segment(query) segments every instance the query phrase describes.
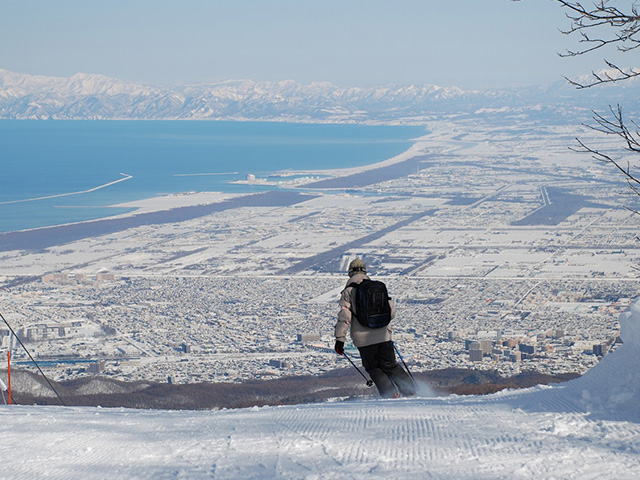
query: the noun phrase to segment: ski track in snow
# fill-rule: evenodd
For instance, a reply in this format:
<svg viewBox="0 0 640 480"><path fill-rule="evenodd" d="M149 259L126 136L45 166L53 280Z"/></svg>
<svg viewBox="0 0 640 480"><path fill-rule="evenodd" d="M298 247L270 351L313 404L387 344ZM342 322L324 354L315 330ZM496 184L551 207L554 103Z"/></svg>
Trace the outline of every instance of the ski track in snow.
<svg viewBox="0 0 640 480"><path fill-rule="evenodd" d="M558 385L503 392L483 397L444 397L389 400L362 400L306 405L211 411L165 411L64 407L13 406L0 408L1 478L22 479L103 479L107 478L164 479L383 479L593 479L597 478L640 479L640 369L636 368L640 352L640 299L620 317L623 345L580 378Z"/></svg>
<svg viewBox="0 0 640 480"><path fill-rule="evenodd" d="M470 479L495 478L640 478L640 423L590 419L586 413L529 412L515 405L527 405L527 399L539 396L538 388L525 392L478 398L456 397L357 401L325 404L200 412L152 411L79 407L7 407L0 410L3 460L2 477L16 479L51 478L226 479L275 478L340 479L389 478L447 478Z"/></svg>

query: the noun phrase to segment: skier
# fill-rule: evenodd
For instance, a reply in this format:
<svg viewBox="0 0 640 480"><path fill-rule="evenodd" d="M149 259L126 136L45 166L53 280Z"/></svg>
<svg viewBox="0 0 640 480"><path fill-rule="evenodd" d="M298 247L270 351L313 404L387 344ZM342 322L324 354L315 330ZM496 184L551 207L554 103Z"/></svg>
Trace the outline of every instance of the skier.
<svg viewBox="0 0 640 480"><path fill-rule="evenodd" d="M410 396L416 393L415 387L409 376L397 363L392 338L392 332L389 325L379 328L368 328L356 320L352 321L358 314L355 308L355 298L357 286L366 280L370 280L366 271L366 265L359 257L350 263L348 273L349 277L345 289L341 292L340 307L337 323L335 329L335 352L340 355L344 355L344 344L348 329L354 345L358 348L364 368L369 374L382 398L395 398L401 395ZM396 309L393 300L388 298L392 319L396 314Z"/></svg>

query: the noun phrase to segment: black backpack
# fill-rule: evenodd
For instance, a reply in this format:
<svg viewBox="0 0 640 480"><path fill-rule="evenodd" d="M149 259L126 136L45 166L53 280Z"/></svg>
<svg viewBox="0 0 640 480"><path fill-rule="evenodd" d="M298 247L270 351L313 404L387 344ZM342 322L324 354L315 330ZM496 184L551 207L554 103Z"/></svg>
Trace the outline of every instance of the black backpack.
<svg viewBox="0 0 640 480"><path fill-rule="evenodd" d="M370 328L381 328L387 326L391 320L391 307L389 302L390 298L386 286L383 282L379 281L365 279L359 284L350 285L354 288L351 299L355 309L352 313L363 326Z"/></svg>

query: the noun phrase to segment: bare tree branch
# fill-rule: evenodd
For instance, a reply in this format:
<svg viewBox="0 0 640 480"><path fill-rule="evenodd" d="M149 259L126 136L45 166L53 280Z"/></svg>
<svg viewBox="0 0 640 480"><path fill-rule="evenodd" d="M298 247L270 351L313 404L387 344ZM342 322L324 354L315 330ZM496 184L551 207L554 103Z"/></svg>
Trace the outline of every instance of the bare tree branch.
<svg viewBox="0 0 640 480"><path fill-rule="evenodd" d="M611 62L605 60L606 65L616 73L604 72L597 73L593 70L592 73L593 81L589 83L581 83L564 76L565 80L578 89L583 89L606 83L612 83L632 78L640 75L640 71L632 68L626 71Z"/></svg>
<svg viewBox="0 0 640 480"><path fill-rule="evenodd" d="M630 130L623 117L622 108L618 105L616 110L610 107L612 118L607 118L600 114L593 112L593 117L597 125L585 125L586 127L607 135L613 135L617 136L623 140L627 151L634 153L640 153L640 129L633 121L632 124L636 130ZM614 158L610 155L586 145L581 139L577 138L578 148L569 148L573 151L584 153L589 153L595 160L613 165L624 177L629 187L635 195L640 196L640 179L637 174L633 171L631 163L627 161L624 163L620 160ZM638 168L635 164L633 167Z"/></svg>
<svg viewBox="0 0 640 480"><path fill-rule="evenodd" d="M576 50L569 50L559 56L568 57L583 55L608 46L613 45L621 52L627 52L640 47L640 16L636 2L631 2L628 10L624 11L610 4L610 0L600 0L588 8L583 5L584 2L574 2L563 0L556 0L560 5L568 10L566 16L571 22L570 29L560 31L566 35L579 34L580 38L579 43L587 45L583 48ZM578 88L587 88L605 83L611 83L629 79L640 75L640 71L633 69L626 71L611 62L604 60L608 67L614 70L614 74L598 74L592 71L593 81L585 84L567 79L570 83ZM595 34L602 33L608 34L603 38L592 36L591 31Z"/></svg>
<svg viewBox="0 0 640 480"><path fill-rule="evenodd" d="M636 0L629 0L628 9L621 9L613 5L610 0L600 0L585 8L585 2L577 1L555 0L567 10L566 16L573 23L569 29L561 32L567 35L579 34L579 43L586 46L582 49L568 52L560 56L580 56L610 46L615 46L618 51L625 53L640 47L640 16ZM636 154L640 153L640 129L635 122L625 122L620 104L615 108L609 107L611 115L608 117L592 111L595 125L584 125L589 128L605 135L613 135L622 140L624 150ZM640 176L635 173L639 168L628 161L588 146L577 138L578 147L570 150L590 154L595 160L613 165L624 177L632 193L640 197ZM597 73L592 71L591 80L584 83L566 78L569 83L579 89L589 88L598 85L623 81L640 76L640 71L636 69L624 69L605 59L606 66L611 70ZM637 210L629 210L640 215Z"/></svg>
<svg viewBox="0 0 640 480"><path fill-rule="evenodd" d="M585 125L587 127L608 135L615 135L619 137L624 141L626 150L635 153L640 153L640 129L635 122L630 122L636 130L631 130L628 125L624 120L621 106L617 104L617 109L610 108L612 119L609 119L600 114L593 112L593 117L598 126Z"/></svg>

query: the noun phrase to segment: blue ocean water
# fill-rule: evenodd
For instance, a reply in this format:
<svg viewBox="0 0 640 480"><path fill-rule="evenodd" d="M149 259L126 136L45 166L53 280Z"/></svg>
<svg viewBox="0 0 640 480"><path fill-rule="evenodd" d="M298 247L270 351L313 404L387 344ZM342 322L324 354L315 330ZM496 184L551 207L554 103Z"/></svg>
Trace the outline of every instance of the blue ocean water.
<svg viewBox="0 0 640 480"><path fill-rule="evenodd" d="M94 219L125 212L109 205L165 194L192 191L250 192L269 188L264 186L240 185L229 183L244 178L250 173L263 176L289 170L329 169L359 166L385 160L408 149L414 138L426 134L422 127L296 124L251 122L146 121L32 121L0 120L0 233Z"/></svg>

